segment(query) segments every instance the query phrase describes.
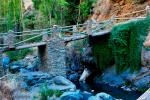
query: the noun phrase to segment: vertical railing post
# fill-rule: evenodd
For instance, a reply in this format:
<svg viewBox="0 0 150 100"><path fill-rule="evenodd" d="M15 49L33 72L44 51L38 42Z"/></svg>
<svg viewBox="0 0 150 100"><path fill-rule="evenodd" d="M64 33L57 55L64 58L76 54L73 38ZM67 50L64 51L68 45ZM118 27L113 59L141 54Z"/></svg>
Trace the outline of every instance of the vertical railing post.
<svg viewBox="0 0 150 100"><path fill-rule="evenodd" d="M73 34L76 33L77 33L78 29L77 31L77 26L75 24L73 27Z"/></svg>
<svg viewBox="0 0 150 100"><path fill-rule="evenodd" d="M92 31L91 27L92 29L92 24L91 20L88 20L87 23L86 30L88 37L88 45L91 46L92 42Z"/></svg>
<svg viewBox="0 0 150 100"><path fill-rule="evenodd" d="M112 16L110 20L111 22L112 27L115 23L115 16Z"/></svg>
<svg viewBox="0 0 150 100"><path fill-rule="evenodd" d="M4 38L4 44L7 44L8 46L8 48L14 48L14 39L15 35L14 37L14 31L12 31L10 30L6 36Z"/></svg>
<svg viewBox="0 0 150 100"><path fill-rule="evenodd" d="M92 31L91 27L92 29L92 24L91 20L89 20L87 21L87 25L86 29L87 35L92 35Z"/></svg>
<svg viewBox="0 0 150 100"><path fill-rule="evenodd" d="M43 42L47 42L48 40L48 32L42 32L43 36L42 35L42 40Z"/></svg>
<svg viewBox="0 0 150 100"><path fill-rule="evenodd" d="M150 16L150 6L148 4L145 9L146 9L146 15L149 16Z"/></svg>
<svg viewBox="0 0 150 100"><path fill-rule="evenodd" d="M54 25L52 31L52 38L55 38L58 37L56 38L60 37L60 30L58 26L56 25Z"/></svg>

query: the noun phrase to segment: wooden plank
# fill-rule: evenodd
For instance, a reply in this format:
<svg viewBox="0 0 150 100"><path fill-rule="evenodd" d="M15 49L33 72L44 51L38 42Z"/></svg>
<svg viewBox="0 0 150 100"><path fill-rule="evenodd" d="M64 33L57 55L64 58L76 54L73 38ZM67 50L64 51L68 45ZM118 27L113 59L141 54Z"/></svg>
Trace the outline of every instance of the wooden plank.
<svg viewBox="0 0 150 100"><path fill-rule="evenodd" d="M144 94L137 99L138 100L150 100L150 87Z"/></svg>
<svg viewBox="0 0 150 100"><path fill-rule="evenodd" d="M21 46L17 46L16 49L16 50L28 48L41 46L44 45L48 44L45 42L40 42L38 43L26 44Z"/></svg>

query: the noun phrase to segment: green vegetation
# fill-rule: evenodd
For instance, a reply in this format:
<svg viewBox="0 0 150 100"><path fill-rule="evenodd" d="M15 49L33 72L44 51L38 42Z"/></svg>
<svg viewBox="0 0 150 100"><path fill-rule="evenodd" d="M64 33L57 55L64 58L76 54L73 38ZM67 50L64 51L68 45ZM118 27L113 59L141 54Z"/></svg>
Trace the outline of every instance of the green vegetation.
<svg viewBox="0 0 150 100"><path fill-rule="evenodd" d="M47 84L46 84L42 86L40 92L40 96L41 96L40 100L48 100L48 97L52 97L54 94L56 97L60 97L63 93L63 92L58 90L54 90L48 89L48 88Z"/></svg>
<svg viewBox="0 0 150 100"><path fill-rule="evenodd" d="M11 61L15 61L21 59L23 59L27 54L32 53L32 50L30 49L21 49L23 50L11 51L7 51L6 53L11 59Z"/></svg>
<svg viewBox="0 0 150 100"><path fill-rule="evenodd" d="M9 30L22 31L22 30L31 29L47 28L50 27L55 24L63 26L64 25L70 25L84 22L88 18L91 13L92 4L97 0L94 0L52 0L32 0L34 8L31 7L27 9L26 10L24 6L22 0L0 0L0 27L0 32L5 32Z"/></svg>
<svg viewBox="0 0 150 100"><path fill-rule="evenodd" d="M129 23L120 24L114 27L113 26L112 33L110 39L110 45L113 51L114 57L115 57L115 61L117 69L117 72L123 72L121 71L128 69L129 67L131 71L138 71L141 67L141 51L143 44L144 40L148 33L148 29L150 25L150 19L148 18L147 18L143 20L138 20L127 22Z"/></svg>
<svg viewBox="0 0 150 100"><path fill-rule="evenodd" d="M22 6L21 8L22 4L21 0L1 0L0 3L1 1L0 6L0 10L1 14L0 12L0 18L6 18L4 20L6 24L7 28L7 32L9 30L11 30L16 27L16 28L20 28L21 26L22 21L21 23L22 15Z"/></svg>

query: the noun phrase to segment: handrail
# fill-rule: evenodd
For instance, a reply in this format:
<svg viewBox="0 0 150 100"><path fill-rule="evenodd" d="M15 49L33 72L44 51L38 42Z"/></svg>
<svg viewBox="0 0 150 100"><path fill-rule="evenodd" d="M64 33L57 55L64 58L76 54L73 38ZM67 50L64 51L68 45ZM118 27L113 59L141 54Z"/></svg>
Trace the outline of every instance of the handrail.
<svg viewBox="0 0 150 100"><path fill-rule="evenodd" d="M135 12L129 13L123 15L119 15L115 17L121 17L130 15L142 12L146 11L146 9L142 10L136 11Z"/></svg>
<svg viewBox="0 0 150 100"><path fill-rule="evenodd" d="M39 35L26 39L17 43L14 44L17 45L18 45L25 42L29 41L38 37L42 36L44 34L39 34Z"/></svg>

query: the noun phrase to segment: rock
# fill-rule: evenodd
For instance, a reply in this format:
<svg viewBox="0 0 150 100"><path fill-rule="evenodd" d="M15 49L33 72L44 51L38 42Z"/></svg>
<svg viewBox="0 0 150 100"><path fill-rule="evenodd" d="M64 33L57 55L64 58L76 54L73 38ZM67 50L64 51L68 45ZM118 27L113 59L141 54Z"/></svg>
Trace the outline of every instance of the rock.
<svg viewBox="0 0 150 100"><path fill-rule="evenodd" d="M40 61L38 57L32 56L26 56L24 59L16 61L11 64L10 71L13 73L19 72L21 70L19 69L23 69L22 68L27 70L30 71L38 71L39 65L40 65Z"/></svg>
<svg viewBox="0 0 150 100"><path fill-rule="evenodd" d="M99 99L95 97L97 96L92 96L87 100L101 100L103 99Z"/></svg>
<svg viewBox="0 0 150 100"><path fill-rule="evenodd" d="M131 73L129 68L128 70L127 68L127 70L121 73L120 76L124 79L130 81L132 81L137 75L137 73L135 72Z"/></svg>
<svg viewBox="0 0 150 100"><path fill-rule="evenodd" d="M74 71L78 71L80 67L81 66L77 65L73 64L72 66L71 64L71 70Z"/></svg>
<svg viewBox="0 0 150 100"><path fill-rule="evenodd" d="M51 85L50 83L48 87L51 89L56 90L68 91L66 90L76 90L76 86L70 81L62 76L56 76L56 77L49 81L51 81Z"/></svg>
<svg viewBox="0 0 150 100"><path fill-rule="evenodd" d="M139 89L143 88L147 89L145 88L150 88L150 72L149 68L145 67L143 67L137 72L133 72L131 73L130 69L128 69L125 71L119 74L118 75L115 71L115 67L114 66L105 70L103 75L101 76L101 80L98 80L106 83L107 83L111 86L115 86L118 87L122 86L122 88L126 91L130 91L135 89L132 89L133 87ZM125 86L124 88L125 83L129 83L128 82L130 83L127 85L131 86L128 88L128 86Z"/></svg>
<svg viewBox="0 0 150 100"><path fill-rule="evenodd" d="M30 72L31 71L24 69L26 68L21 68L20 71L21 74Z"/></svg>
<svg viewBox="0 0 150 100"><path fill-rule="evenodd" d="M73 74L72 74L68 76L68 78L69 80L75 82L73 81L78 81L79 79L79 74L77 73Z"/></svg>
<svg viewBox="0 0 150 100"><path fill-rule="evenodd" d="M9 69L11 73L16 73L20 71L21 66L17 65L13 65L9 67L11 68Z"/></svg>
<svg viewBox="0 0 150 100"><path fill-rule="evenodd" d="M38 71L40 63L40 61L38 57L33 57L31 61L29 62L27 67L25 68L31 71ZM33 61L32 62L32 60L33 60Z"/></svg>
<svg viewBox="0 0 150 100"><path fill-rule="evenodd" d="M103 93L99 93L95 95L97 96L92 96L87 100L114 100L114 99L111 95L101 92Z"/></svg>
<svg viewBox="0 0 150 100"><path fill-rule="evenodd" d="M82 97L83 95L83 100L88 100L89 97L93 96L92 93L86 91L82 91L84 92L81 92Z"/></svg>
<svg viewBox="0 0 150 100"><path fill-rule="evenodd" d="M115 67L110 67L112 68L108 68L103 74L102 77L102 81L109 84L109 85L118 87L124 85L125 84L125 80L118 74L116 72Z"/></svg>
<svg viewBox="0 0 150 100"><path fill-rule="evenodd" d="M145 73L149 71L149 69L145 67L142 67L139 72L135 72L131 73L130 70L131 69L128 69L122 73L120 74L122 78L126 80L131 81L135 80L136 78L137 77L144 74Z"/></svg>
<svg viewBox="0 0 150 100"><path fill-rule="evenodd" d="M62 94L64 95L61 95L60 100L84 100L82 94L81 96L80 91L75 91L77 92L66 92Z"/></svg>
<svg viewBox="0 0 150 100"><path fill-rule="evenodd" d="M29 88L26 82L20 82L19 85L20 89L26 90L30 89Z"/></svg>
<svg viewBox="0 0 150 100"><path fill-rule="evenodd" d="M113 97L110 95L106 93L102 93L104 92L96 94L97 99L98 98L101 98L103 100L113 100Z"/></svg>
<svg viewBox="0 0 150 100"><path fill-rule="evenodd" d="M146 48L142 48L141 61L142 65L146 67L149 67L150 65L150 51L145 49ZM150 36L149 34L147 38L150 38ZM147 42L146 40L145 44ZM149 41L148 40L148 42L149 42Z"/></svg>
<svg viewBox="0 0 150 100"><path fill-rule="evenodd" d="M144 77L138 80L133 83L138 89L146 89L150 88L150 75L145 77Z"/></svg>
<svg viewBox="0 0 150 100"><path fill-rule="evenodd" d="M31 86L39 84L44 83L50 80L50 78L51 80L53 76L50 76L49 74L41 72L28 72L26 73L20 73L19 76L21 78L25 81L26 81L29 86Z"/></svg>
<svg viewBox="0 0 150 100"><path fill-rule="evenodd" d="M125 86L120 87L125 91L131 92L132 91L129 87Z"/></svg>

